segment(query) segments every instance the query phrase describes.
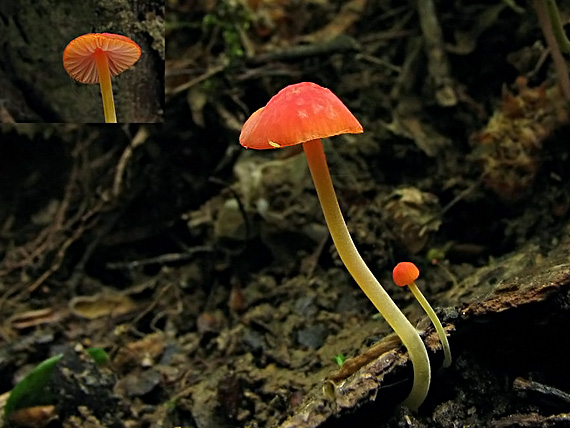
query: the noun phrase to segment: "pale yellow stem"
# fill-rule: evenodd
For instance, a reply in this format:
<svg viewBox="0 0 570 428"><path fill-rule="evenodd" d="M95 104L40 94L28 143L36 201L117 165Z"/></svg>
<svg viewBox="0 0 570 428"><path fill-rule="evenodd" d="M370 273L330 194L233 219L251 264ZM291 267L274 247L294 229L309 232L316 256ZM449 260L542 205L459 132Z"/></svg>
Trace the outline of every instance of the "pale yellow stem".
<svg viewBox="0 0 570 428"><path fill-rule="evenodd" d="M398 335L407 349L413 365L414 376L412 390L403 404L413 410L417 410L427 395L430 383L430 366L426 348L417 331L396 305L366 265L355 246L350 235L343 217L334 190L321 141L320 139L303 143L304 149L324 216L334 243L341 259L354 279L391 327Z"/></svg>
<svg viewBox="0 0 570 428"><path fill-rule="evenodd" d="M452 364L452 360L449 343L444 329L437 315L427 300L421 292L414 281L408 286L416 299L420 304L432 322L441 341L444 352L444 358L443 367L447 368Z"/></svg>
<svg viewBox="0 0 570 428"><path fill-rule="evenodd" d="M106 123L117 123L112 89L110 72L106 53L98 48L93 56L95 56L101 91L103 104L105 120Z"/></svg>

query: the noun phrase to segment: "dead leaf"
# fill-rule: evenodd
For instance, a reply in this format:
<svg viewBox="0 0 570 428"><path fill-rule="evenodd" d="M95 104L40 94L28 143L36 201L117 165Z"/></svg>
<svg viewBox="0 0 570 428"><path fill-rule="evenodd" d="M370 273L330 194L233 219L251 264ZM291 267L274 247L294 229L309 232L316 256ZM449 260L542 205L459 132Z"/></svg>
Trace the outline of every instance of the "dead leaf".
<svg viewBox="0 0 570 428"><path fill-rule="evenodd" d="M17 329L23 329L43 324L48 324L58 321L66 315L61 311L57 311L52 308L45 308L43 309L33 310L22 313L16 314L10 318L9 323L12 328Z"/></svg>
<svg viewBox="0 0 570 428"><path fill-rule="evenodd" d="M132 311L136 308L136 304L129 296L118 293L106 291L92 296L78 296L73 298L69 303L69 309L73 314L83 318L92 319L103 317L117 317L128 313Z"/></svg>

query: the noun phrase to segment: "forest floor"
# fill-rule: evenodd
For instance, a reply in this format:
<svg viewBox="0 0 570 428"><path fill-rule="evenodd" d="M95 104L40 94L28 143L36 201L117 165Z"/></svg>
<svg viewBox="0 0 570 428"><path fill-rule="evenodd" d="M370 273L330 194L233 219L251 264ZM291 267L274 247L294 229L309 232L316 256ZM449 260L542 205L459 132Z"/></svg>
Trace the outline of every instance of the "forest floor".
<svg viewBox="0 0 570 428"><path fill-rule="evenodd" d="M17 404L4 426L171 428L294 427L570 427L570 371L566 368L570 339L570 146L567 141L569 108L560 91L533 8L513 2L417 2L420 9L395 1L177 1L167 2L166 123L162 126L1 125L0 155L0 406L4 406L14 385L42 361L61 354L51 373ZM416 413L400 406L412 386L412 366L405 349L347 273L330 239L304 155L294 148L267 151L245 150L237 141L243 122L284 86L306 80L330 88L362 123L365 133L335 137L323 143L339 201L354 241L372 271L417 328L428 348L433 380L427 399ZM443 353L436 333L409 291L395 286L390 275L397 262L412 261L421 269L418 285L435 308L449 336L453 364L442 369ZM110 361L99 365L86 350L104 348Z"/></svg>

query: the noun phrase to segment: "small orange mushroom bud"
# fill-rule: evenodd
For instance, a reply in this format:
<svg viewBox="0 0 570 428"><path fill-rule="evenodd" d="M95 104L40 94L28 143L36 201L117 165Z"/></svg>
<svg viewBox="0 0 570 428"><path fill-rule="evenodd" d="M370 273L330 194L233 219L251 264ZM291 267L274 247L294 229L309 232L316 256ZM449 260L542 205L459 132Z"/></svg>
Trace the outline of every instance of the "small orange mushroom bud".
<svg viewBox="0 0 570 428"><path fill-rule="evenodd" d="M416 265L410 262L402 262L397 264L393 271L393 279L396 285L403 287L407 285L416 299L420 304L432 322L440 339L444 353L444 358L443 367L448 367L452 364L452 359L449 345L445 331L435 312L427 300L416 285L415 281L419 276L419 270Z"/></svg>
<svg viewBox="0 0 570 428"><path fill-rule="evenodd" d="M393 279L397 286L403 287L408 285L416 280L419 276L419 270L416 265L410 262L402 262L397 264L393 271Z"/></svg>

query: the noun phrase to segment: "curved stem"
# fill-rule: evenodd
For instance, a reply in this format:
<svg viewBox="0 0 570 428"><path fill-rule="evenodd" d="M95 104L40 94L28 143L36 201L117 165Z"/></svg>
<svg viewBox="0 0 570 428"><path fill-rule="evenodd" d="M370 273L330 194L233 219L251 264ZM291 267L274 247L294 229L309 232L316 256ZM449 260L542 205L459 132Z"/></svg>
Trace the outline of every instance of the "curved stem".
<svg viewBox="0 0 570 428"><path fill-rule="evenodd" d="M96 64L98 73L103 104L105 120L106 123L117 123L113 95L112 90L111 79L107 56L105 52L99 49L97 49L95 53Z"/></svg>
<svg viewBox="0 0 570 428"><path fill-rule="evenodd" d="M567 101L570 101L570 79L567 66L553 31L546 7L548 3L543 0L533 0L533 4L536 12L538 20L551 55L556 73L558 84L562 94Z"/></svg>
<svg viewBox="0 0 570 428"><path fill-rule="evenodd" d="M565 53L570 53L570 42L567 37L564 30L559 13L555 0L546 0L546 8L549 20L555 37L557 41L561 51Z"/></svg>
<svg viewBox="0 0 570 428"><path fill-rule="evenodd" d="M416 299L420 304L432 322L440 339L444 353L444 358L443 367L447 368L452 364L452 360L449 343L444 329L437 315L427 300L421 292L414 281L408 286Z"/></svg>
<svg viewBox="0 0 570 428"><path fill-rule="evenodd" d="M412 390L403 404L413 410L417 410L427 395L430 383L430 364L425 346L416 330L400 310L374 276L361 257L352 240L341 212L334 190L321 141L317 139L303 143L305 153L325 219L337 250L341 259L354 279L391 327L398 335L407 349L413 365L414 375Z"/></svg>

